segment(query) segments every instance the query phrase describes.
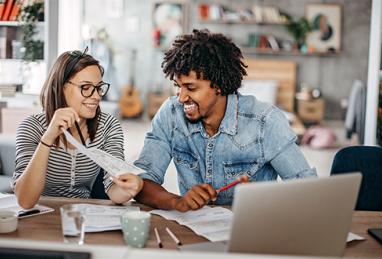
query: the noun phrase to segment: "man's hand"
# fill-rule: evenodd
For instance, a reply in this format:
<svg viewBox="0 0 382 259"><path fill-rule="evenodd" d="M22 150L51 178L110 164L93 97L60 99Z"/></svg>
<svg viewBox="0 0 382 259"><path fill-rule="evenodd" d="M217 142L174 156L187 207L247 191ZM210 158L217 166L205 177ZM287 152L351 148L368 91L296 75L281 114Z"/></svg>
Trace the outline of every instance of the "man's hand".
<svg viewBox="0 0 382 259"><path fill-rule="evenodd" d="M216 199L217 193L216 191L211 185L207 184L199 184L201 185L196 185L191 188L184 196L176 200L175 205L175 209L181 212L186 212L190 210L196 210L201 208L207 204L210 200L212 200Z"/></svg>

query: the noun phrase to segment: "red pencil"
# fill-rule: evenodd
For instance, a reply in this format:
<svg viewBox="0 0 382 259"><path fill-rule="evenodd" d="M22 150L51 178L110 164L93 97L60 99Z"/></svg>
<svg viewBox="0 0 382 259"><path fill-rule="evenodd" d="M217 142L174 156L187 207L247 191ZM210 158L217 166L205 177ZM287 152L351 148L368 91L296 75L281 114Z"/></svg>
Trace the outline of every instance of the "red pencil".
<svg viewBox="0 0 382 259"><path fill-rule="evenodd" d="M217 194L219 194L219 193L228 189L242 182L248 182L248 176L240 176L238 179L232 182L227 185L220 188L221 189L216 190Z"/></svg>

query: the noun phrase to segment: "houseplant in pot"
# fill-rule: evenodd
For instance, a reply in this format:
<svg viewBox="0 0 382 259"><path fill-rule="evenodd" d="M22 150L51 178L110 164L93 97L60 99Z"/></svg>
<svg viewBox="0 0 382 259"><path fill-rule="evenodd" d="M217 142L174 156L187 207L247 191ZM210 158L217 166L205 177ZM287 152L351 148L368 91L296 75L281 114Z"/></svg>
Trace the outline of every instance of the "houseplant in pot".
<svg viewBox="0 0 382 259"><path fill-rule="evenodd" d="M303 52L306 52L306 39L307 35L312 29L311 25L308 20L304 17L300 17L300 18L290 16L289 14L283 13L282 15L286 18L286 22L284 26L294 39L295 48Z"/></svg>

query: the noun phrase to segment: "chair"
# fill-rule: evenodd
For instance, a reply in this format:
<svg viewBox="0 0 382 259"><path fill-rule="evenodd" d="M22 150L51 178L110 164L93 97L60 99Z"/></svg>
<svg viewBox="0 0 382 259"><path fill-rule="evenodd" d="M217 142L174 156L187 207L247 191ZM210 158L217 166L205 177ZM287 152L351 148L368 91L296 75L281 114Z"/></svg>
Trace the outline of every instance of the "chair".
<svg viewBox="0 0 382 259"><path fill-rule="evenodd" d="M357 171L361 172L363 177L355 210L382 211L382 147L370 146L352 146L344 148L337 152L334 158L331 170L331 175L353 172Z"/></svg>
<svg viewBox="0 0 382 259"><path fill-rule="evenodd" d="M16 135L8 135L0 134L0 192L9 193L13 192L11 188L10 182L15 169L15 164L16 142Z"/></svg>
<svg viewBox="0 0 382 259"><path fill-rule="evenodd" d="M91 192L90 197L94 199L110 199L108 195L107 195L105 191L103 181L104 171L105 170L101 169L93 185Z"/></svg>

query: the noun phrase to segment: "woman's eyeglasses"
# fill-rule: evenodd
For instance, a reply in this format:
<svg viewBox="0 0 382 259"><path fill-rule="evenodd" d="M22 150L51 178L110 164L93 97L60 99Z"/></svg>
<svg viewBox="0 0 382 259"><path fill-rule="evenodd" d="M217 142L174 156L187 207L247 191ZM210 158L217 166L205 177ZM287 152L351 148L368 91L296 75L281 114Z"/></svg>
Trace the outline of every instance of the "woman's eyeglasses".
<svg viewBox="0 0 382 259"><path fill-rule="evenodd" d="M105 96L108 91L110 84L109 83L101 82L101 83L97 85L89 84L91 83L81 84L82 85L74 83L69 80L67 82L75 86L79 87L81 91L81 95L86 98L91 97L94 93L96 89L98 94L101 97Z"/></svg>

